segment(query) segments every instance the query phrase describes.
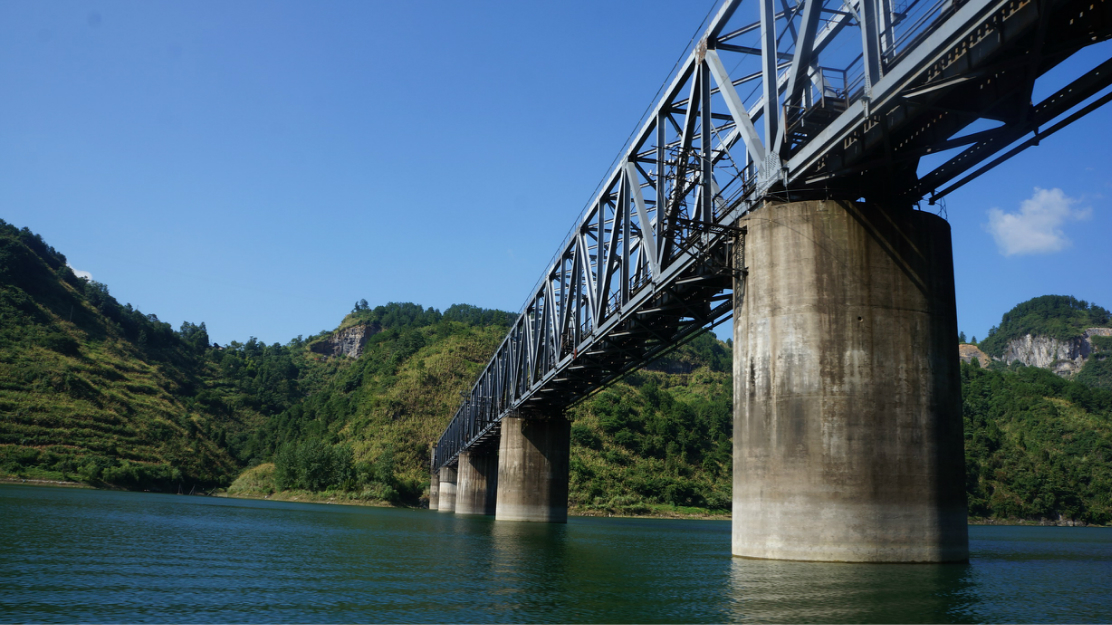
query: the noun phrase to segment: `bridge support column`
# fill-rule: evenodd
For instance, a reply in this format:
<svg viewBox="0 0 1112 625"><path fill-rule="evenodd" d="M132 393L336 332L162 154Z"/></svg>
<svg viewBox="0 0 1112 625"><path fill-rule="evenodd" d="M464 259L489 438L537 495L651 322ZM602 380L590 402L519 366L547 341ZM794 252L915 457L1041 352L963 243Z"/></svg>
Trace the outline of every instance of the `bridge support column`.
<svg viewBox="0 0 1112 625"><path fill-rule="evenodd" d="M850 202L810 201L766 206L738 221L748 231L737 251L748 271L744 286L738 283L734 317L734 465L732 554L771 559L865 562L939 562L968 560L963 441L952 252L949 225L938 216L908 209L891 211Z"/></svg>
<svg viewBox="0 0 1112 625"><path fill-rule="evenodd" d="M439 492L439 476L437 471L433 469L430 475L429 502L429 510L438 510ZM434 444L430 446L430 466L436 467L436 446Z"/></svg>
<svg viewBox="0 0 1112 625"><path fill-rule="evenodd" d="M570 422L558 413L546 419L510 417L503 417L498 460L497 495L495 516L496 520L509 520L566 523L567 517L570 441Z"/></svg>
<svg viewBox="0 0 1112 625"><path fill-rule="evenodd" d="M455 512L456 498L457 467L444 466L439 469L439 489L438 506L437 510L440 512Z"/></svg>
<svg viewBox="0 0 1112 625"><path fill-rule="evenodd" d="M431 475L429 501L429 510L438 510L439 498L439 474L434 470Z"/></svg>
<svg viewBox="0 0 1112 625"><path fill-rule="evenodd" d="M495 515L496 493L498 477L498 455L492 452L485 453L468 451L464 451L459 454L458 474L456 494L456 514Z"/></svg>

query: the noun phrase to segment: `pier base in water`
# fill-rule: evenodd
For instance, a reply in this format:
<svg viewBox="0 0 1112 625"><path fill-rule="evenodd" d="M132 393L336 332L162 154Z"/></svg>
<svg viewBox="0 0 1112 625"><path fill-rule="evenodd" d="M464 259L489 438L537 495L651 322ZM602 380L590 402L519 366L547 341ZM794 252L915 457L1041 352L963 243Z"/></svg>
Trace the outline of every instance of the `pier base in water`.
<svg viewBox="0 0 1112 625"><path fill-rule="evenodd" d="M456 467L450 467L446 466L439 469L439 488L438 505L437 510L440 512L454 512L456 501L456 488L457 474Z"/></svg>
<svg viewBox="0 0 1112 625"><path fill-rule="evenodd" d="M480 451L464 451L459 454L456 495L456 514L495 515L498 472L498 455L492 450L484 452Z"/></svg>
<svg viewBox="0 0 1112 625"><path fill-rule="evenodd" d="M497 494L495 516L496 520L509 520L566 523L567 516L570 440L570 422L560 414L547 419L511 417L503 417L498 459Z"/></svg>

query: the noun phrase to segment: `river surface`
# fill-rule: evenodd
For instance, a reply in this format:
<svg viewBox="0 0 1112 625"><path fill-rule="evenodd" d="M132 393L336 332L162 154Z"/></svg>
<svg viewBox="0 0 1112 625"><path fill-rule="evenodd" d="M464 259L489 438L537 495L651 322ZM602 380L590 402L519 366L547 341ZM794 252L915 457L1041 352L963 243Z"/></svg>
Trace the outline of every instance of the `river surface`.
<svg viewBox="0 0 1112 625"><path fill-rule="evenodd" d="M7 485L0 485L0 620L7 622L600 622L1112 622L1112 528L971 527L971 562L967 565L880 565L774 562L730 557L730 522L639 519L571 518L567 525L528 524L416 510L291 503Z"/></svg>

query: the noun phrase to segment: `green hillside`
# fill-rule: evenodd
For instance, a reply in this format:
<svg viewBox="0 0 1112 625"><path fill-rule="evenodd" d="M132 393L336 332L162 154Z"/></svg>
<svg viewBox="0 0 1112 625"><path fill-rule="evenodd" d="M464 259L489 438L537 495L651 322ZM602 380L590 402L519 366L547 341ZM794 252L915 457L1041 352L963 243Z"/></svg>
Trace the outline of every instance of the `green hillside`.
<svg viewBox="0 0 1112 625"><path fill-rule="evenodd" d="M253 338L223 346L210 345L205 324L184 323L178 330L113 298L105 285L76 278L66 265L65 257L31 233L0 222L0 476L76 480L99 486L157 490L227 487L232 494L315 497L417 505L428 488L428 451L512 321L513 314L458 304L444 311L399 302L373 308L361 300L335 331L267 346ZM731 352L707 332L670 355L573 406L570 505L584 514L661 514L728 510L731 485ZM1075 381L1062 379L1047 371L1019 366L962 367L970 511L973 516L1002 519L1068 518L1091 523L1112 523L1112 390L1101 389L1112 368L1112 337L1095 337L1095 352ZM1023 303L1006 316L992 338L1028 331L1069 333L1107 323L1107 311L1095 305L1055 296ZM336 332L364 325L368 337L360 357L324 356Z"/></svg>
<svg viewBox="0 0 1112 625"><path fill-rule="evenodd" d="M232 457L208 432L218 428L213 417L180 400L198 388L197 353L208 345L187 341L154 316L117 303L104 285L78 279L66 265L65 257L25 229L19 230L0 220L0 415L0 472L29 477L71 479L130 488L170 488L182 484L207 488L226 482L238 469Z"/></svg>
<svg viewBox="0 0 1112 625"><path fill-rule="evenodd" d="M260 460L275 460L275 488L291 487L309 490L345 491L367 498L416 503L429 484L429 444L436 439L459 404L461 392L468 388L508 329L506 313L456 305L443 313L411 304L393 304L351 314L341 327L362 323L380 323L385 329L368 340L360 359L332 358L328 378L303 401L270 417L252 436L248 444Z"/></svg>
<svg viewBox="0 0 1112 625"><path fill-rule="evenodd" d="M427 444L438 436L459 401L458 391L466 389L506 330L501 323L486 326L419 319L373 338L362 359L344 364L321 390L260 429L258 448L274 450L277 468L268 465L245 476L239 492L270 492L285 487L327 491L327 496L413 502L427 487ZM668 357L571 407L572 429L570 505L578 513L643 514L727 510L730 503L732 394L729 347L706 333ZM1112 394L1043 370L1018 366L989 370L962 365L970 511L975 517L1015 519L1065 518L1100 524L1112 522L1109 494L1112 490Z"/></svg>
<svg viewBox="0 0 1112 625"><path fill-rule="evenodd" d="M731 355L726 345L707 332L676 352L573 407L568 416L573 420L569 504L581 513L638 513L661 512L677 509L706 509L728 513L731 501L732 425Z"/></svg>
<svg viewBox="0 0 1112 625"><path fill-rule="evenodd" d="M1112 391L1112 336L1093 336L1091 339L1094 350L1080 372L1076 374L1075 380L1092 387Z"/></svg>
<svg viewBox="0 0 1112 625"><path fill-rule="evenodd" d="M971 516L1004 519L1056 519L1060 517L1101 524L1112 524L1112 392L1091 388L1079 382L1067 380L1041 368L1017 366L1009 370L985 370L974 364L962 364L963 412L965 421L967 486Z"/></svg>
<svg viewBox="0 0 1112 625"><path fill-rule="evenodd" d="M332 333L267 346L254 338L221 346L210 344L205 324L186 323L178 330L113 298L106 285L76 278L63 256L34 234L0 222L0 476L80 481L95 485L148 490L207 489L229 485L245 468L278 460L277 479L292 475L287 484L356 491L368 498L415 502L427 485L428 442L435 437L513 317L507 313L458 304L442 313L412 304L391 304L371 309L364 300L341 322L340 329L362 323L383 329L368 341L362 359L327 358L310 350ZM316 471L285 472L288 457L303 465L328 465Z"/></svg>
<svg viewBox="0 0 1112 625"><path fill-rule="evenodd" d="M323 492L329 498L415 503L427 492L429 443L436 440L458 406L461 392L469 387L507 331L511 315L456 305L441 314L415 306L403 312L391 307L388 329L370 338L360 359L342 363L319 391L265 422L248 446L261 451L259 458L272 458L275 466L249 472L229 490L232 494L257 495L289 489ZM568 417L573 419L570 504L582 512L646 513L656 509L695 508L728 509L730 498L730 356L725 345L707 333L653 365L570 409ZM357 311L340 325L379 323L383 320Z"/></svg>

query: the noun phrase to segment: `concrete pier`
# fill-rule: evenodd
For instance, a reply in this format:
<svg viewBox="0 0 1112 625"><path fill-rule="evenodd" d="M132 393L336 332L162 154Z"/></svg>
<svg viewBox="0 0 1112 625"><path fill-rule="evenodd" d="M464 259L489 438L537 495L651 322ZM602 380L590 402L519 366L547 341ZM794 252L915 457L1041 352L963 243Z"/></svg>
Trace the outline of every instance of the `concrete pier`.
<svg viewBox="0 0 1112 625"><path fill-rule="evenodd" d="M439 473L440 480L439 484L438 505L437 510L440 512L454 512L456 503L456 494L457 468L445 466L440 468Z"/></svg>
<svg viewBox="0 0 1112 625"><path fill-rule="evenodd" d="M748 230L735 251L749 272L737 286L734 319L734 467L732 552L738 556L775 559L860 562L940 562L968 560L963 443L952 252L949 225L936 215L910 210L887 210L851 202L811 201L763 206L737 223Z"/></svg>
<svg viewBox="0 0 1112 625"><path fill-rule="evenodd" d="M502 421L498 462L497 495L495 514L496 520L511 520L562 523L567 522L567 508L570 446L570 422L561 415L553 415L548 419L533 418L505 417Z"/></svg>
<svg viewBox="0 0 1112 625"><path fill-rule="evenodd" d="M429 510L437 510L439 501L439 477L438 473L434 471L431 475L430 483L429 506Z"/></svg>
<svg viewBox="0 0 1112 625"><path fill-rule="evenodd" d="M495 514L498 473L498 457L494 450L490 450L486 453L471 451L462 451L459 456L456 495L456 514L491 515Z"/></svg>
<svg viewBox="0 0 1112 625"><path fill-rule="evenodd" d="M438 510L439 492L439 476L437 471L433 469L430 475L429 502L429 510ZM430 467L436 467L436 446L430 443Z"/></svg>

